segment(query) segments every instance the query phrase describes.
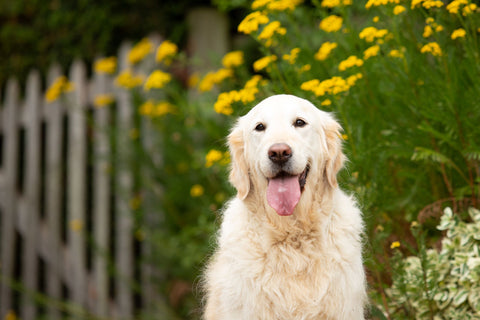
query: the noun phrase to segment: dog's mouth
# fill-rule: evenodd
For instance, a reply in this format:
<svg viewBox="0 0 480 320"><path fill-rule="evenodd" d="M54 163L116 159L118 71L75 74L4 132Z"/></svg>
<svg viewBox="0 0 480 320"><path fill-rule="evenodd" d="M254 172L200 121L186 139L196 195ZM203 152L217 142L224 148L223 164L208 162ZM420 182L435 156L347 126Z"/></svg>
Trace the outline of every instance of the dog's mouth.
<svg viewBox="0 0 480 320"><path fill-rule="evenodd" d="M283 171L279 172L274 178L268 178L267 199L268 204L281 216L288 216L293 214L294 210L300 199L301 195L304 190L309 170L308 164L303 172L297 175L293 175Z"/></svg>

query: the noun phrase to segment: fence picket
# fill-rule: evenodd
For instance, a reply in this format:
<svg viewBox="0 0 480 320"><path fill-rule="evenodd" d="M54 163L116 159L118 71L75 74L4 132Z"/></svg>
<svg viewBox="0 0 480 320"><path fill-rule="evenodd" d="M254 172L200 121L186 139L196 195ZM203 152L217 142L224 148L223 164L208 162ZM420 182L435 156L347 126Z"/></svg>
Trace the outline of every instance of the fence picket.
<svg viewBox="0 0 480 320"><path fill-rule="evenodd" d="M118 313L123 316L131 316L133 312L132 295L132 288L129 282L133 275L133 259L132 252L133 248L132 235L133 224L129 206L129 202L132 197L133 179L132 174L128 168L128 152L126 148L128 144L129 135L132 128L132 110L130 93L125 90L116 90L117 102L117 120L118 126L117 133L118 151L116 183L118 188L116 202L116 228L115 247L116 269L117 273L116 282L116 290L118 301ZM120 71L129 68L128 59L128 53L131 47L129 43L124 43L121 47L119 53L119 63Z"/></svg>
<svg viewBox="0 0 480 320"><path fill-rule="evenodd" d="M94 156L96 160L94 164L94 184L95 188L93 208L94 221L93 225L94 231L94 241L96 249L93 260L95 291L94 308L99 316L108 316L108 290L109 286L108 269L108 252L110 245L110 200L111 192L109 175L110 159L110 155L111 151L108 130L110 118L110 113L109 106L102 107L97 107L94 111L95 134L94 137ZM111 89L108 83L112 81L107 75L97 73L94 78L93 87L95 95L104 94L111 94Z"/></svg>
<svg viewBox="0 0 480 320"><path fill-rule="evenodd" d="M46 124L45 187L45 213L46 220L44 226L45 241L42 243L44 256L48 265L45 271L46 283L46 290L49 297L56 300L60 300L62 296L61 275L63 271L63 260L61 254L61 221L62 199L63 190L62 185L62 172L64 165L62 162L62 150L64 134L62 128L63 107L59 100L46 104L44 108L44 115ZM47 78L49 86L61 75L61 70L58 65L54 65L49 71ZM60 318L60 311L52 304L47 305L47 318L55 320Z"/></svg>
<svg viewBox="0 0 480 320"><path fill-rule="evenodd" d="M15 232L15 215L10 213L16 212L17 203L16 202L16 180L18 168L18 133L17 124L18 120L19 92L19 86L16 79L10 79L7 84L4 108L3 110L4 114L2 127L4 128L4 146L5 150L3 163L4 167L3 176L4 180L1 187L4 195L2 210L8 214L3 214L1 230L1 269L0 313L0 317L4 318L7 313L12 307L12 290L10 284L13 279L14 273L14 262L16 241Z"/></svg>
<svg viewBox="0 0 480 320"><path fill-rule="evenodd" d="M27 79L26 96L26 103L24 109L26 120L26 132L25 183L24 181L25 190L26 212L23 213L26 219L26 231L23 235L24 239L23 254L23 264L22 277L24 286L27 290L23 291L23 299L21 314L22 319L36 319L36 311L35 302L32 297L32 293L37 291L38 269L37 249L38 239L38 229L40 202L40 167L41 161L40 157L41 129L40 106L41 108L41 93L40 74L36 71L32 71Z"/></svg>
<svg viewBox="0 0 480 320"><path fill-rule="evenodd" d="M80 306L85 305L86 301L87 286L86 279L86 242L85 236L86 214L86 128L85 109L87 101L87 93L86 72L84 64L78 60L73 63L70 74L70 78L74 85L74 90L69 96L71 103L67 111L69 119L68 150L68 170L69 174L68 185L67 238L70 256L67 262L67 268L70 270L73 284L71 300Z"/></svg>

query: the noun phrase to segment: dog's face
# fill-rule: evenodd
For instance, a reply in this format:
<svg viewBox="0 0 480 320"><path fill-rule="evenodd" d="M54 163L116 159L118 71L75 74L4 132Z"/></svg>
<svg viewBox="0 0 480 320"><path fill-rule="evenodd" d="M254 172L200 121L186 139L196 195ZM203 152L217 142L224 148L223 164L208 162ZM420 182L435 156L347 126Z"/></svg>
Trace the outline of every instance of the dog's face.
<svg viewBox="0 0 480 320"><path fill-rule="evenodd" d="M306 188L315 188L322 183L336 188L336 175L343 163L343 157L339 135L340 127L329 114L319 110L308 101L291 95L277 95L263 100L246 115L240 118L229 137L229 144L232 157L232 167L230 178L233 185L237 188L239 197L244 200L250 192L263 192L266 196L269 205L280 215L291 215Z"/></svg>

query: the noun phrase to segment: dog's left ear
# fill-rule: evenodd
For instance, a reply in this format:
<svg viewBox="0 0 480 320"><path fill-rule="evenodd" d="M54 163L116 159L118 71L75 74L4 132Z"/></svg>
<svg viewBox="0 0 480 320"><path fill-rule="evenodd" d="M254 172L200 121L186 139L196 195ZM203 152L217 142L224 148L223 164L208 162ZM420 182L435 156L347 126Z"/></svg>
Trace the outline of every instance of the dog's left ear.
<svg viewBox="0 0 480 320"><path fill-rule="evenodd" d="M330 187L334 188L338 186L337 175L341 168L342 168L346 158L342 151L342 140L340 131L342 130L341 126L331 117L324 126L327 151L327 155L325 165L325 175L327 182Z"/></svg>
<svg viewBox="0 0 480 320"><path fill-rule="evenodd" d="M247 163L245 157L245 143L243 135L243 131L240 126L239 121L237 123L231 132L228 137L228 144L230 152L231 158L231 169L229 177L229 180L232 184L237 190L237 195L242 201L246 198L250 190L250 181Z"/></svg>

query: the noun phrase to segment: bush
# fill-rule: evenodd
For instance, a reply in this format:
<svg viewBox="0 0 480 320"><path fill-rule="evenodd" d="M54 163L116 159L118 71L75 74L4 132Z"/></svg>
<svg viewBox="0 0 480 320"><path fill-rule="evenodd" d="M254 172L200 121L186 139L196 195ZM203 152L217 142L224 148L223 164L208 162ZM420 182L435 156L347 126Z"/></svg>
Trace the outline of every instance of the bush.
<svg viewBox="0 0 480 320"><path fill-rule="evenodd" d="M472 208L468 211L471 222L462 221L450 208L446 208L437 228L445 232L446 236L441 242L441 250L431 249L427 250L420 239L421 235L420 225L413 225L414 230L420 245L420 252L416 255L404 258L397 252L394 278L392 287L387 291L390 302L388 306L393 319L480 319L480 211Z"/></svg>

